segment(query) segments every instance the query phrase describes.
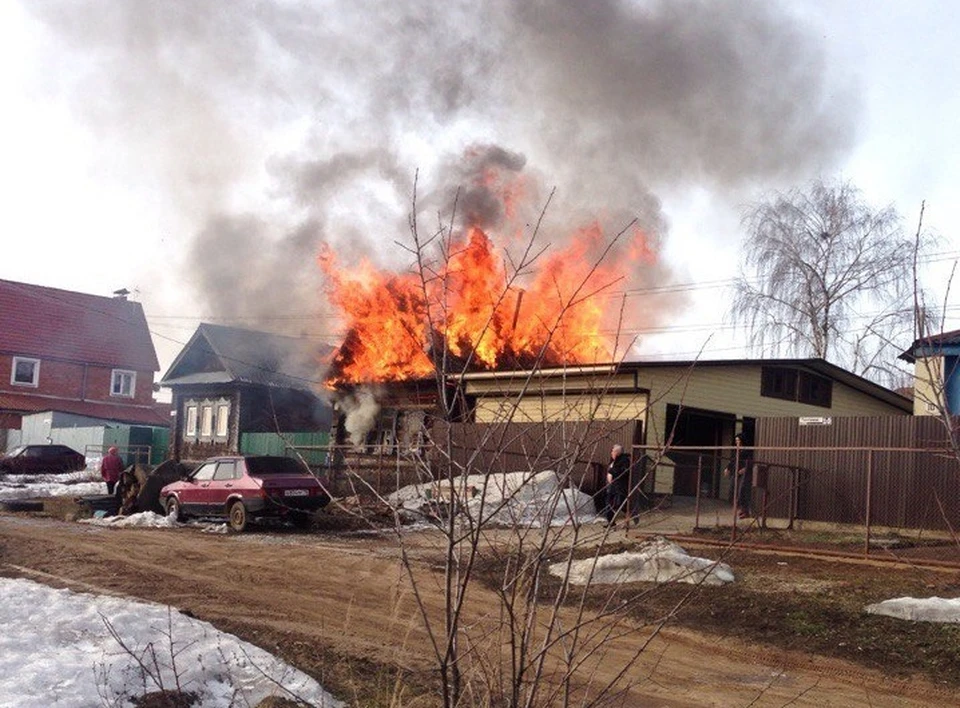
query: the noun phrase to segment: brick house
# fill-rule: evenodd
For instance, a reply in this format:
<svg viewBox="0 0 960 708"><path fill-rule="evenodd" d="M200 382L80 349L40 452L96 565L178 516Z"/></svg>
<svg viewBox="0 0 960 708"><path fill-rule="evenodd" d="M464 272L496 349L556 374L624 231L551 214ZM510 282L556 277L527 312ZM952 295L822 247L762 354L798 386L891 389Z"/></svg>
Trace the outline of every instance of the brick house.
<svg viewBox="0 0 960 708"><path fill-rule="evenodd" d="M20 431L24 417L44 412L69 415L76 425L78 420L91 425L101 422L165 428L169 426L169 410L153 400L154 378L159 365L142 306L126 299L124 295L112 298L4 280L0 280L0 428L5 439L9 430ZM7 443L0 439L0 448Z"/></svg>

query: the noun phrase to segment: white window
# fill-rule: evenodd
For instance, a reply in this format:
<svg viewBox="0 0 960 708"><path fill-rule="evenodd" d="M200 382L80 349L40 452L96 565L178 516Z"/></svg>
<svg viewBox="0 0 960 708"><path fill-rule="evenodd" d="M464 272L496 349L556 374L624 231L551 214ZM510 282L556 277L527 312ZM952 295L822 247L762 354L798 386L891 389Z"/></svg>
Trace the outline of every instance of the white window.
<svg viewBox="0 0 960 708"><path fill-rule="evenodd" d="M208 438L212 437L213 431L213 410L212 406L203 406L201 413L201 427L200 436L203 437Z"/></svg>
<svg viewBox="0 0 960 708"><path fill-rule="evenodd" d="M197 405L193 405L186 408L186 414L184 432L185 437L195 438L197 433Z"/></svg>
<svg viewBox="0 0 960 708"><path fill-rule="evenodd" d="M127 370L115 370L112 371L111 396L133 397L135 392L136 372Z"/></svg>
<svg viewBox="0 0 960 708"><path fill-rule="evenodd" d="M228 430L229 414L230 408L229 404L220 404L217 406L216 419L216 437L225 438L228 436Z"/></svg>
<svg viewBox="0 0 960 708"><path fill-rule="evenodd" d="M11 376L11 385L38 387L40 360L36 359L20 357L13 357Z"/></svg>

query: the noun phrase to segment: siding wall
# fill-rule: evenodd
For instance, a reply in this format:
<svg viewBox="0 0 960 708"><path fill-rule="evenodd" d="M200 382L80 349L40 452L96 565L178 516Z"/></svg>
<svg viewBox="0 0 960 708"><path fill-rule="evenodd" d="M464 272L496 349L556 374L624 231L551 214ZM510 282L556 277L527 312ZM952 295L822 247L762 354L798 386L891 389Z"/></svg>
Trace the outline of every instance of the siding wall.
<svg viewBox="0 0 960 708"><path fill-rule="evenodd" d="M662 443L667 404L681 404L685 406L755 418L777 416L874 416L909 415L901 410L836 381L833 382L832 406L829 408L761 396L761 366L707 366L695 368L667 367L638 369L638 385L651 391L651 408L647 439L649 444Z"/></svg>
<svg viewBox="0 0 960 708"><path fill-rule="evenodd" d="M608 420L645 420L648 396L644 393L609 393L602 396L594 394L529 396L519 401L514 397L494 397L478 399L476 407L475 420L479 423L508 422L524 423L567 421Z"/></svg>
<svg viewBox="0 0 960 708"><path fill-rule="evenodd" d="M511 420L516 423L548 421L619 420L634 420L643 422L648 445L661 445L667 436L666 423L667 406L671 404L724 414L736 419L778 416L909 416L906 412L837 381L833 381L831 408L761 396L761 364L731 366L669 367L642 367L614 375L598 373L538 378L527 384L526 379L503 377L468 381L467 392L476 397L475 422L486 423ZM656 470L656 493L672 493L674 486L674 467L665 463ZM586 391L567 395L557 395L562 390ZM516 398L526 385L525 398L518 403Z"/></svg>
<svg viewBox="0 0 960 708"><path fill-rule="evenodd" d="M914 415L920 416L927 415L938 415L943 408L942 388L944 379L944 357L928 357L926 358L918 358L915 363L914 390Z"/></svg>

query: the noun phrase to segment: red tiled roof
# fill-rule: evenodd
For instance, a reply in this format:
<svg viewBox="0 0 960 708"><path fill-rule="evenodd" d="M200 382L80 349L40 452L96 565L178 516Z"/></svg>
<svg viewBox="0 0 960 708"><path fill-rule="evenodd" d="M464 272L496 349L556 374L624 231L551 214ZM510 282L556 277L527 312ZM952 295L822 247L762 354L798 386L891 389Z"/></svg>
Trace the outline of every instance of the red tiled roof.
<svg viewBox="0 0 960 708"><path fill-rule="evenodd" d="M58 399L45 400L36 396L4 393L0 393L0 412L14 412L26 414L48 411L56 411L123 423L165 427L169 427L171 423L171 404L156 404L152 406L143 406Z"/></svg>
<svg viewBox="0 0 960 708"><path fill-rule="evenodd" d="M0 351L44 358L57 358L144 371L159 371L159 365L142 306L136 302L4 280L0 280Z"/></svg>

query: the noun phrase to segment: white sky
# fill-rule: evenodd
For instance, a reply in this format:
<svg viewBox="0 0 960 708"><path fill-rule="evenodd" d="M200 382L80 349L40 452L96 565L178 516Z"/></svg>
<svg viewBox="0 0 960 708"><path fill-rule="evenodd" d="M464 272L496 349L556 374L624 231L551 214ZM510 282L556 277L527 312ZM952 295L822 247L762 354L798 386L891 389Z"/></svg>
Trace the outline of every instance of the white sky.
<svg viewBox="0 0 960 708"><path fill-rule="evenodd" d="M150 120L176 122L177 106L168 106L169 114L145 117L139 149L91 130L90 115L103 108L84 95L89 67L77 51L66 51L62 38L25 11L29 0L0 0L0 140L0 191L4 212L0 278L107 295L125 286L144 304L164 370L196 326L197 320L180 318L217 315L196 304L181 268L186 247L198 226L207 192L191 189L193 173L177 180L177 162L164 153L163 141L152 142ZM862 101L854 149L841 160L840 174L859 186L873 204L895 203L909 225L915 223L922 199L927 201L926 225L942 236L939 253L960 254L960 203L953 193L960 180L960 132L956 128L960 105L960 63L955 40L960 34L960 4L953 2L825 1L793 3L793 11L819 33L830 73L841 85L856 84ZM664 257L678 269L681 282L709 283L735 277L741 237L737 216L747 194L728 194L690 186L657 191L672 228ZM271 154L298 143L305 129L303 115L273 122L274 130L260 139L256 122L233 121L227 131L214 120L199 132L210 140L194 145L198 167L219 158L218 146L244 145L246 161L220 171L233 176L228 184L205 184L209 192L226 191L233 203L269 202L265 166ZM705 357L743 357L742 336L722 325L729 294L715 286L694 289L694 305L671 323L672 335L649 340L646 350L676 357L692 356L708 340ZM445 133L409 137L406 153L428 169L435 149L489 136L491 126L460 122ZM942 292L953 259L947 258L927 271L927 286ZM956 327L958 311L952 311L946 327ZM360 205L375 212L379 204ZM523 153L524 145L508 146Z"/></svg>

